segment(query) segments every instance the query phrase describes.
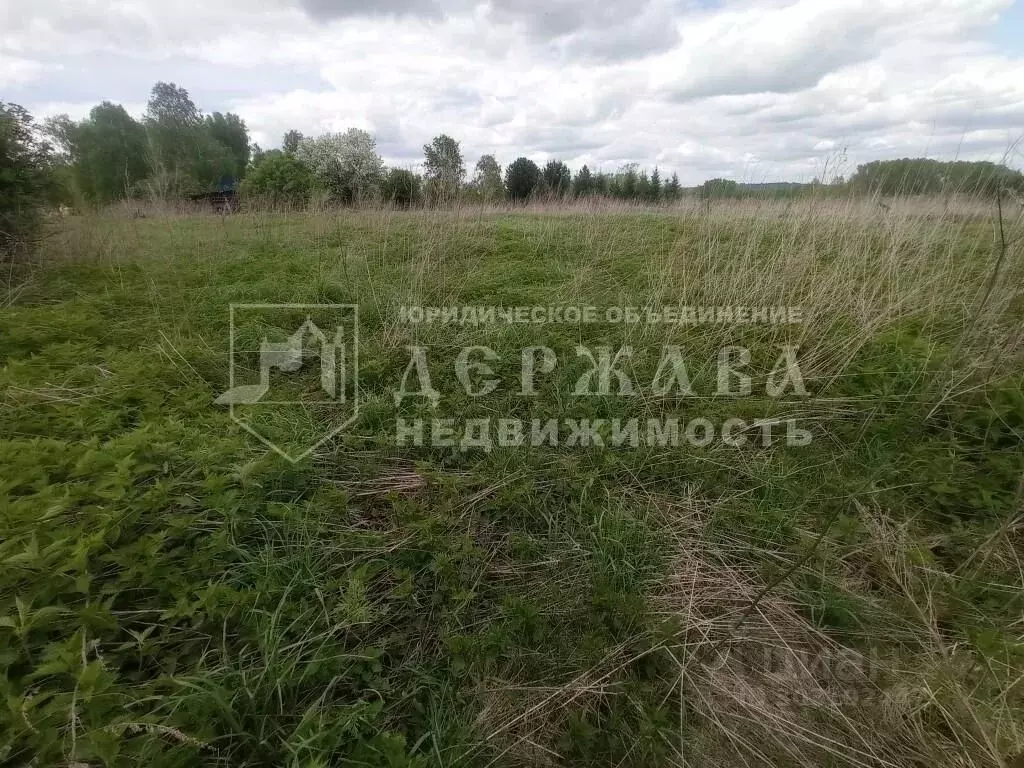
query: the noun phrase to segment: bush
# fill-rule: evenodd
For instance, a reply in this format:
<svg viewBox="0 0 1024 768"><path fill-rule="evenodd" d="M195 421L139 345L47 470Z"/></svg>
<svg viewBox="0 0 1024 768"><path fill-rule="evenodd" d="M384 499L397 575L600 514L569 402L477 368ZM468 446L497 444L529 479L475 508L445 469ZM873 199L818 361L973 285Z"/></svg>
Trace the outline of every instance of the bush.
<svg viewBox="0 0 1024 768"><path fill-rule="evenodd" d="M0 261L12 259L28 251L39 226L41 208L46 199L47 185L48 146L37 138L36 128L29 113L19 105L0 103Z"/></svg>
<svg viewBox="0 0 1024 768"><path fill-rule="evenodd" d="M267 156L251 170L242 185L242 191L245 196L264 200L277 204L300 206L307 204L313 191L314 181L312 173L308 167L291 155L283 154L275 154Z"/></svg>
<svg viewBox="0 0 1024 768"><path fill-rule="evenodd" d="M700 189L701 197L705 199L716 198L728 198L740 196L740 191L738 183L732 180L716 178L704 182Z"/></svg>
<svg viewBox="0 0 1024 768"><path fill-rule="evenodd" d="M385 175L381 190L384 202L403 208L409 208L420 199L420 179L411 171L403 169L392 168Z"/></svg>

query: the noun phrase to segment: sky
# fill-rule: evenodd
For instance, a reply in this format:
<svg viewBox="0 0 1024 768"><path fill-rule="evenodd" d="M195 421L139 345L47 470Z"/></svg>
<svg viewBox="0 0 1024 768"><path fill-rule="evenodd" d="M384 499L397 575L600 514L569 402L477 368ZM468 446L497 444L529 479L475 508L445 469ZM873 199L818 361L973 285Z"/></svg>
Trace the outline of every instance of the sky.
<svg viewBox="0 0 1024 768"><path fill-rule="evenodd" d="M503 166L522 154L540 163L553 158L611 172L628 161L678 174L685 185L720 176L746 182L795 181L852 173L860 162L901 157L993 160L1024 168L1024 92L1024 0L377 0L4 0L0 5L0 100L22 104L39 117L65 113L80 119L99 101L114 100L141 117L152 85L160 79L184 86L203 111L237 112L262 148L276 147L289 128L311 135L357 127L371 131L387 164L416 168L422 159L422 145L441 132L460 140L470 171L480 154L493 153Z"/></svg>

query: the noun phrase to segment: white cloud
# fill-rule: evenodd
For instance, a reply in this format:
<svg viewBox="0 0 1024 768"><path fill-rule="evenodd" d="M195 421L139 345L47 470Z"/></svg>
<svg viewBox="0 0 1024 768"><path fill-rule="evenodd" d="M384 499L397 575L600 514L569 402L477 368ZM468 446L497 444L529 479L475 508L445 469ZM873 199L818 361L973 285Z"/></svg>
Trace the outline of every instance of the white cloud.
<svg viewBox="0 0 1024 768"><path fill-rule="evenodd" d="M5 55L0 51L0 87L13 87L27 83L37 78L44 68L44 64L38 61Z"/></svg>
<svg viewBox="0 0 1024 768"><path fill-rule="evenodd" d="M238 111L260 144L273 146L290 127L308 134L354 126L374 131L387 160L405 165L418 161L424 143L441 131L462 140L469 165L484 151L507 163L520 154L613 168L626 160L677 170L689 184L717 174L737 178L810 178L844 152L849 165L895 154L998 158L1024 126L1024 61L993 50L985 35L1011 0L728 0L716 7L686 4L684 0L613 0L597 5L585 0L393 0L372 6L341 0L222 0L218 2L8 0L0 15L0 78L8 98L42 115L65 110L79 115L104 98L139 105L151 80L166 79L188 87L202 108Z"/></svg>

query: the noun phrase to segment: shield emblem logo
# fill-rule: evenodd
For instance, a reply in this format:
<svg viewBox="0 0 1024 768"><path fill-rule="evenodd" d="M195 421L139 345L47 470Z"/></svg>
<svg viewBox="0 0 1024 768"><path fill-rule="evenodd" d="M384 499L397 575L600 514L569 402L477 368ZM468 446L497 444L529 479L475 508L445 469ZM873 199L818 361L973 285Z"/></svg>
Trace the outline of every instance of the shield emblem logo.
<svg viewBox="0 0 1024 768"><path fill-rule="evenodd" d="M214 402L228 406L231 418L268 447L290 461L299 462L355 421L359 408L358 365L358 306L335 304L231 304L230 309L230 361L229 388Z"/></svg>

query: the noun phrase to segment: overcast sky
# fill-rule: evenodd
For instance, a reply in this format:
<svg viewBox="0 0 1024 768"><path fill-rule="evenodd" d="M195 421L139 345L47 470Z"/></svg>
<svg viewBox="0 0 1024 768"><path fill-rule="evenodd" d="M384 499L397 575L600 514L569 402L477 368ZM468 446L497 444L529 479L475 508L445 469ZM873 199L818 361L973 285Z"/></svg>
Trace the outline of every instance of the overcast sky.
<svg viewBox="0 0 1024 768"><path fill-rule="evenodd" d="M827 166L851 172L860 161L908 156L1000 160L1024 130L1024 0L490 0L47 0L3 0L0 4L0 100L21 103L38 116L66 112L78 118L100 100L116 101L140 115L154 81L169 80L188 89L201 110L238 112L260 146L279 146L282 132L295 127L308 135L355 126L373 131L387 163L414 167L422 157L422 144L441 131L461 140L470 170L481 153L494 153L503 166L520 155L612 170L628 160L677 172L687 185L718 175L743 181L810 180ZM1016 149L1008 162L1024 167L1024 150Z"/></svg>

